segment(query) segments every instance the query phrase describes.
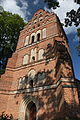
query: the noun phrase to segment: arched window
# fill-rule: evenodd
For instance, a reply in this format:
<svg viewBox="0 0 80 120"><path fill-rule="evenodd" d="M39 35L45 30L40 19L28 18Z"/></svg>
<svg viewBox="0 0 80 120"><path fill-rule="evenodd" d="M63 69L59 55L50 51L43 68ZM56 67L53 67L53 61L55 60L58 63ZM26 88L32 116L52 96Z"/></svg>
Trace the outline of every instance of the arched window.
<svg viewBox="0 0 80 120"><path fill-rule="evenodd" d="M38 30L36 33L36 41L40 41L41 39L41 30Z"/></svg>
<svg viewBox="0 0 80 120"><path fill-rule="evenodd" d="M29 82L28 87L33 88L35 76L36 75L36 71L33 69L31 69L28 73L28 84Z"/></svg>
<svg viewBox="0 0 80 120"><path fill-rule="evenodd" d="M32 33L30 37L30 41L29 44L31 44L35 42L36 42L36 38L35 33Z"/></svg>
<svg viewBox="0 0 80 120"><path fill-rule="evenodd" d="M29 83L30 87L33 88L33 80L30 80Z"/></svg>
<svg viewBox="0 0 80 120"><path fill-rule="evenodd" d="M36 61L36 48L35 48L31 50L30 62L32 62Z"/></svg>
<svg viewBox="0 0 80 120"><path fill-rule="evenodd" d="M39 21L42 21L43 19L42 15L39 19Z"/></svg>
<svg viewBox="0 0 80 120"><path fill-rule="evenodd" d="M39 19L39 21L42 21L43 19L43 14L42 13L38 13L40 14Z"/></svg>
<svg viewBox="0 0 80 120"><path fill-rule="evenodd" d="M44 59L44 49L40 49L38 53L38 60Z"/></svg>
<svg viewBox="0 0 80 120"><path fill-rule="evenodd" d="M37 36L37 41L40 41L40 33L38 33Z"/></svg>
<svg viewBox="0 0 80 120"><path fill-rule="evenodd" d="M25 77L23 77L19 79L19 82L18 89L22 89L26 88L26 82Z"/></svg>
<svg viewBox="0 0 80 120"><path fill-rule="evenodd" d="M33 80L36 74L36 71L33 69L31 69L28 73L28 79L29 81Z"/></svg>
<svg viewBox="0 0 80 120"><path fill-rule="evenodd" d="M36 36L32 36L32 40L31 43L34 43L35 37Z"/></svg>

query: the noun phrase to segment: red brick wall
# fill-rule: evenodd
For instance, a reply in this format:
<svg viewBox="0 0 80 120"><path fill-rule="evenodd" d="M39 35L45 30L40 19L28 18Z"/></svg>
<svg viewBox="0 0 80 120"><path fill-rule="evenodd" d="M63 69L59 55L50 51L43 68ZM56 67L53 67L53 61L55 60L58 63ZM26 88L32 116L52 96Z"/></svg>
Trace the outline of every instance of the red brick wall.
<svg viewBox="0 0 80 120"><path fill-rule="evenodd" d="M56 53L55 55L56 57L52 59L49 59L48 63L46 65L46 61L45 59L40 61L36 60L35 62L31 63L30 62L26 65L24 65L22 64L24 55L27 54L29 55L29 59L30 59L30 55L31 49L35 48L36 46L37 50L37 53L35 54L38 54L38 52L42 47L46 52L47 46L47 44L50 43L54 46L54 42L57 41L59 42L62 41L62 43L66 48L67 52L68 50L68 55L70 58L69 52L69 48L68 46L66 37L63 30L60 26L61 26L59 20L58 20L56 15L51 13L51 14L40 9L35 13L33 17L25 27L20 33L20 34L16 51L8 61L6 69L5 74L1 76L0 83L0 105L1 107L0 112L6 111L8 114L12 113L15 119L19 118L19 116L25 117L25 115L24 111L26 111L28 97L33 98L29 100L37 101L35 103L36 105L38 100L38 108L37 115L39 119L44 120L51 120L58 116L59 117L66 115L66 111L65 113L63 112L64 110L69 112L70 114L72 111L73 110L68 108L72 107L68 105L71 104L71 106L73 101L74 107L78 112L78 108L77 106L79 105L77 93L77 89L71 87L75 85L74 80L74 76L72 68L71 60L69 58L69 62L65 61L59 65L58 70L56 68L57 63L58 65L59 56L60 55ZM31 69L33 69L37 72L48 71L52 70L52 71L48 76L49 79L46 79L45 83L43 80L40 84L38 80L35 83L33 80L34 84L33 89L29 88L28 88L24 90L18 90L19 80L20 77L22 77L26 76ZM33 32L37 32L39 30L43 30L41 29L46 28L47 30L47 37L43 39L40 40L42 41L33 44L33 45L24 46L24 43L27 35L31 35ZM41 11L43 15L43 20L41 21L39 21L35 24L33 24L34 19L36 16L37 14L37 19L39 19L39 15ZM20 106L22 101L24 101L25 105L24 110L23 112L20 112L21 108ZM66 87L67 85L71 88ZM37 26L40 24L40 27ZM35 29L32 28L35 26ZM45 86L47 86L46 90L45 87ZM74 114L74 110L75 110L74 108L73 112ZM35 99L35 100L33 99L34 97ZM61 32L62 30L62 34ZM72 81L73 79L73 83ZM36 90L37 88L37 92Z"/></svg>

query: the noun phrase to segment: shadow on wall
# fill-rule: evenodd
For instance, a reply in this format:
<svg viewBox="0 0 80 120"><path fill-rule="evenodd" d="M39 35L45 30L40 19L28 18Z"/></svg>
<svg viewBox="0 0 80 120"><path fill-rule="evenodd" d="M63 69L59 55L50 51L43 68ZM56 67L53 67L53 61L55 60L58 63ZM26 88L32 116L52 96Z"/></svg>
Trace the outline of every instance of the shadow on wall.
<svg viewBox="0 0 80 120"><path fill-rule="evenodd" d="M37 115L38 113L38 120L61 120L59 119L64 120L77 120L79 118L80 120L80 107L79 105L75 103L74 98L75 100L75 95L72 97L74 97L70 104L67 103L65 98L64 97L64 91L62 87L60 86L57 86L62 88L60 89L60 88L58 89L58 88L50 90L50 89L48 90L40 91L40 94L39 92L35 94L34 92L30 93L27 93L27 96L25 92L25 94L23 94L23 98L25 97L26 99L30 97L30 96L36 99L38 102L39 103L38 106L37 106L36 102L37 103L36 101L35 104L36 105L38 108L36 112ZM72 89L72 93L73 95L73 91ZM60 91L58 91L56 90L60 90ZM24 100L26 101L25 98ZM33 99L32 100L33 102ZM30 101L31 103L31 100Z"/></svg>
<svg viewBox="0 0 80 120"><path fill-rule="evenodd" d="M73 77L72 69L71 65L71 61L70 56L66 47L65 46L64 42L57 41L56 40L52 46L52 44L48 44L45 51L44 55L46 59L46 65L49 63L50 59L58 59L56 60L57 62L54 69L55 71L55 76L54 76L56 79L56 81L60 79L62 77ZM29 76L25 76L25 78L22 78L19 83L20 85L19 89L24 89L24 88L26 89L27 88L36 86L37 88L37 86L48 85L52 84L54 81L52 77L49 75L52 73L53 69L47 70L43 69L45 70L39 71L37 72L34 77L31 76L34 76L30 74ZM26 86L28 83L29 87Z"/></svg>
<svg viewBox="0 0 80 120"><path fill-rule="evenodd" d="M65 120L70 120L68 119L72 120L75 119L73 120L77 119L80 119L80 111L79 113L80 109L80 106L74 103L68 104L65 100L64 98L64 102L62 104L61 108L59 108L59 104L60 105L62 101L60 100L62 99L61 97L59 102L59 98L58 100L59 96L56 97L56 96L52 94L54 93L50 94L51 93L47 91L47 93L48 95L43 94L43 98L44 96L45 95L47 97L47 104L46 102L47 107L46 105L48 111L47 112L43 112L39 117L39 120L46 120L44 119L49 118L47 120L51 119L52 120L56 119L57 120L57 119L60 120L60 119ZM39 104L43 107L42 108L44 107L44 103L43 100L42 102L40 98L39 100L41 104Z"/></svg>
<svg viewBox="0 0 80 120"><path fill-rule="evenodd" d="M68 102L67 102L65 97L64 96L64 91L62 85L60 84L57 88L45 90L36 92L35 94L35 92L27 93L27 96L25 92L23 95L23 98L25 95L27 99L30 96L35 97L35 99L39 102L38 109L36 112L38 113L38 120L53 120L55 119L70 120L68 119L72 120L76 119L77 120L79 116L80 119L80 107L75 101L76 96L74 92L74 91L73 87L70 92L71 92L72 100L72 102L71 100L69 105ZM44 71L40 71L35 75L34 79L30 76L26 76L25 83L29 84L30 85L29 88L33 88L34 86L34 84L37 84L38 81L38 86L41 86L53 84L52 81L53 78L50 77L50 75L52 72L52 70L46 70L48 71L42 70ZM60 68L60 64L65 64L63 65L67 68L66 69L70 70L72 69L68 66L71 66L70 60L70 56L68 52L66 47L61 42L59 43L54 43L58 46L54 47L58 49L57 55L55 51L55 53L57 56L58 57L56 67L56 73L55 75L56 77L59 72ZM49 52L50 56L46 57L47 63L48 65L50 58L51 60L52 54L50 52L51 50L47 53L47 56ZM49 45L47 46L51 48L49 49L52 49L52 53L54 54L53 50L57 51L55 49L50 46L52 45ZM63 71L60 71L60 74L63 75L61 72ZM67 77L71 77L72 74L69 74L71 75ZM67 67L65 63L65 61L67 63ZM21 89L25 88L27 87L24 87ZM73 85L72 82L71 85ZM33 83L34 81L35 83Z"/></svg>
<svg viewBox="0 0 80 120"><path fill-rule="evenodd" d="M34 78L31 73L29 76L26 76L20 79L19 81L19 85L18 90L23 89L31 88L43 86L42 85L44 86L53 84L54 80L53 79L50 75L53 71L51 68L51 70L47 69L48 70L43 69L45 70L39 71L34 75Z"/></svg>
<svg viewBox="0 0 80 120"><path fill-rule="evenodd" d="M70 77L73 76L71 72L72 71L70 71L72 66L71 65L71 61L70 54L69 54L66 46L65 45L64 41L56 41L56 39L53 45L52 44L48 44L45 51L44 55L46 59L46 65L49 63L50 59L57 59L57 62L55 68L55 77L59 71L60 68L62 64L63 64L65 68L69 71L69 74L67 74L69 78ZM63 72L62 74L63 78L65 76Z"/></svg>

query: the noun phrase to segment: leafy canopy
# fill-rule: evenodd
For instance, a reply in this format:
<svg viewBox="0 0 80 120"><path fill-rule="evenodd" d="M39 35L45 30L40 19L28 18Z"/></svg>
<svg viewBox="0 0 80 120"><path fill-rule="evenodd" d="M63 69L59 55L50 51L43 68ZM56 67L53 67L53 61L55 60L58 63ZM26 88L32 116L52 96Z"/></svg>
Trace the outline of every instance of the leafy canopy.
<svg viewBox="0 0 80 120"><path fill-rule="evenodd" d="M0 11L0 62L3 61L9 57L11 57L12 53L15 51L19 35L20 31L21 30L22 30L25 24L23 19L17 14L13 14L9 12L4 11Z"/></svg>
<svg viewBox="0 0 80 120"><path fill-rule="evenodd" d="M73 9L70 11L66 13L66 17L64 23L65 27L72 26L73 23L76 27L80 25L80 6L76 11ZM44 0L44 2L46 2L50 10L50 8L57 9L55 8L59 7L59 3L58 0ZM80 0L73 0L75 3L80 5ZM77 31L78 36L80 39L80 28L78 28ZM79 46L78 44L77 48L80 53L80 42L79 40Z"/></svg>
<svg viewBox="0 0 80 120"><path fill-rule="evenodd" d="M59 2L56 0L44 0L44 3L45 1L48 5L49 9L51 8L56 9L58 6L59 8Z"/></svg>
<svg viewBox="0 0 80 120"><path fill-rule="evenodd" d="M72 26L72 24L73 22L76 27L80 25L80 6L77 10L76 12L73 8L70 12L67 12L66 15L67 18L65 18L65 26L67 27L68 26Z"/></svg>

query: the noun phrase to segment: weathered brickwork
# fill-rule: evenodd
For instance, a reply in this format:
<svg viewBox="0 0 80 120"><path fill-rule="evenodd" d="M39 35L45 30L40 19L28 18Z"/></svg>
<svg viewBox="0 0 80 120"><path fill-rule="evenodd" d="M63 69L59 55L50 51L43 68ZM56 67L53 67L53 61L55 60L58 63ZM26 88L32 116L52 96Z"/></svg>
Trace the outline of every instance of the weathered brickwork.
<svg viewBox="0 0 80 120"><path fill-rule="evenodd" d="M14 119L17 120L48 120L52 120L56 118L62 118L66 116L73 117L79 117L79 103L78 96L77 87L75 83L75 79L72 67L72 63L71 61L68 43L67 39L60 22L58 18L54 13L50 13L45 11L41 9L39 9L21 32L19 38L16 50L13 54L11 58L9 58L6 69L5 74L2 75L0 79L0 113L4 111L9 114L13 114Z"/></svg>

